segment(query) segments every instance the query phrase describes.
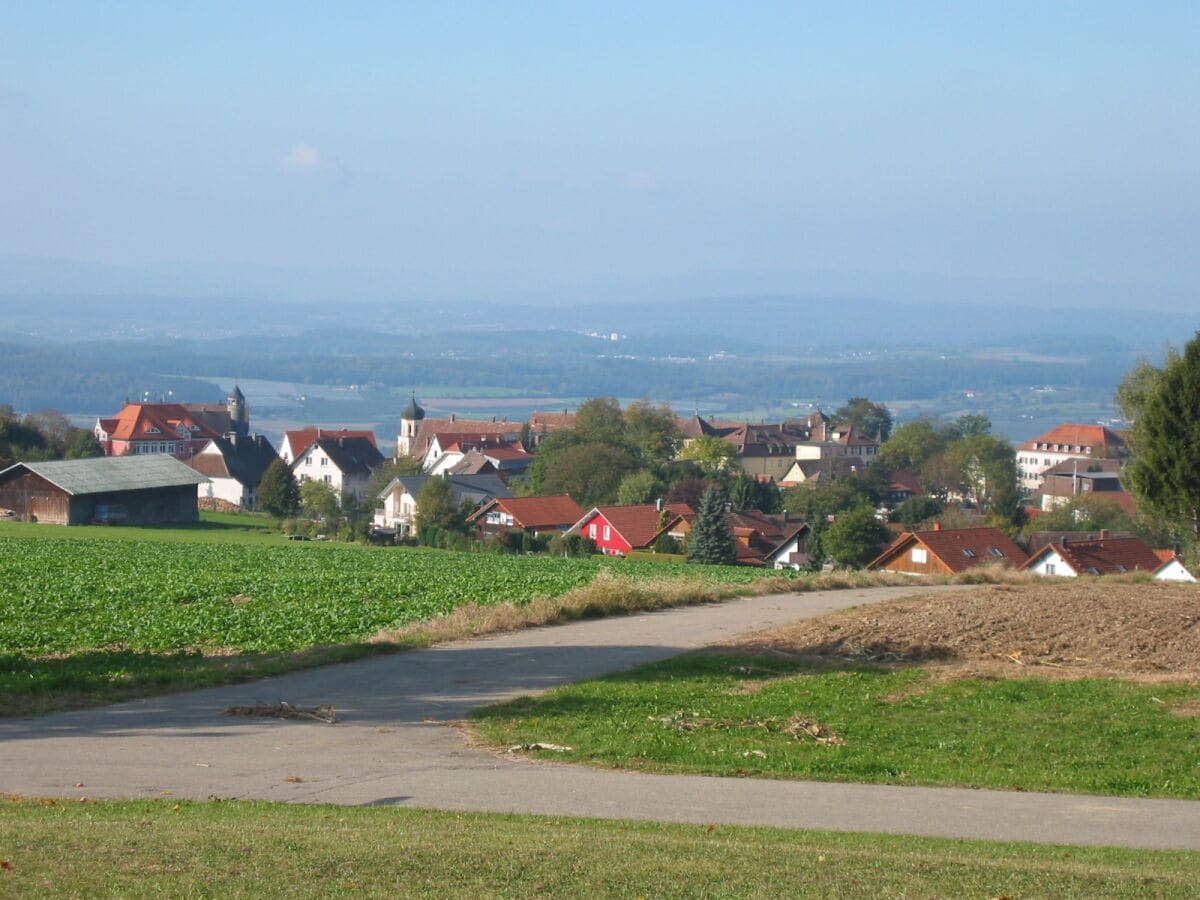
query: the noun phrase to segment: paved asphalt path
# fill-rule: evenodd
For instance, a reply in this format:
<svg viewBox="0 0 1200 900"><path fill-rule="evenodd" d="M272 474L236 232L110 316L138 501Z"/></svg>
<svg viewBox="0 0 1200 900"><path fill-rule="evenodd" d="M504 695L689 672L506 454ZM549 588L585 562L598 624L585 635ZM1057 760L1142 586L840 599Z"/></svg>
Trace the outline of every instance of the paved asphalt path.
<svg viewBox="0 0 1200 900"><path fill-rule="evenodd" d="M975 790L817 783L627 773L509 757L468 746L454 724L472 708L669 656L746 631L911 593L906 587L770 596L529 630L382 657L239 685L31 719L0 720L0 792L33 796L244 798L637 819L707 824L719 823L1152 848L1200 849L1200 802L1132 799ZM304 707L333 704L341 721L336 726L297 720L230 718L220 714L228 706L282 700Z"/></svg>

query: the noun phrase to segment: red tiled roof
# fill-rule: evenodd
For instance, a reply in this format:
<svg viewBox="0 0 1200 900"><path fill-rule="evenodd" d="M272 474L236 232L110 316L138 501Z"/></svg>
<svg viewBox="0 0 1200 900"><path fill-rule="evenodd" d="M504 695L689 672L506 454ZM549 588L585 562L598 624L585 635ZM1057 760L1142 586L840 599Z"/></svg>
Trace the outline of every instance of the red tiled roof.
<svg viewBox="0 0 1200 900"><path fill-rule="evenodd" d="M219 432L191 412L185 405L176 403L155 403L151 404L127 403L115 417L98 421L112 440L155 440L187 438L192 439L209 439L220 436ZM180 435L180 429L184 430L184 434Z"/></svg>
<svg viewBox="0 0 1200 900"><path fill-rule="evenodd" d="M1066 541L1047 545L1023 567L1028 568L1051 551L1057 552L1077 574L1106 575L1137 571L1155 572L1165 563L1156 553L1138 537L1110 538L1091 541Z"/></svg>
<svg viewBox="0 0 1200 900"><path fill-rule="evenodd" d="M436 438L441 448L446 451L459 447L463 444L476 445L476 449L482 449L488 445L507 446L511 443L505 438L505 432L496 430L494 424L491 431L484 432L462 431L438 431L430 435L430 443Z"/></svg>
<svg viewBox="0 0 1200 900"><path fill-rule="evenodd" d="M907 492L914 495L924 495L925 491L917 475L909 469L898 469L891 472L890 483L890 490L894 492Z"/></svg>
<svg viewBox="0 0 1200 900"><path fill-rule="evenodd" d="M480 452L488 458L502 461L532 459L531 455L521 447L505 445L506 446L480 448Z"/></svg>
<svg viewBox="0 0 1200 900"><path fill-rule="evenodd" d="M879 569L915 543L921 544L953 572L957 573L984 563L1006 560L1015 566L1025 565L1028 555L999 529L987 527L963 529L945 529L903 533L878 557L868 565L869 569Z"/></svg>
<svg viewBox="0 0 1200 900"><path fill-rule="evenodd" d="M573 499L566 495L501 498L491 501L470 517L475 520L491 509L500 509L512 516L515 524L523 528L538 528L573 525L584 515L584 511Z"/></svg>
<svg viewBox="0 0 1200 900"><path fill-rule="evenodd" d="M646 547L654 540L659 530L660 512L655 503L635 505L596 507L592 512L603 516L614 529L635 549ZM691 507L684 503L671 503L664 506L672 515L691 516L695 514ZM580 518L579 525L592 516L588 514Z"/></svg>
<svg viewBox="0 0 1200 900"><path fill-rule="evenodd" d="M1036 450L1040 444L1060 445L1068 447L1090 447L1094 449L1102 449L1112 447L1124 447L1125 443L1122 435L1106 426L1072 423L1061 425L1038 437L1021 445L1020 450Z"/></svg>
<svg viewBox="0 0 1200 900"><path fill-rule="evenodd" d="M530 417L530 425L533 431L548 433L558 430L573 427L575 422L575 414L567 412L548 412L534 411Z"/></svg>
<svg viewBox="0 0 1200 900"><path fill-rule="evenodd" d="M319 438L346 439L355 438L364 438L377 448L376 436L372 430L360 430L309 428L310 429L293 430L285 432L285 440L290 446L294 459L299 459Z"/></svg>
<svg viewBox="0 0 1200 900"><path fill-rule="evenodd" d="M460 443L464 441L507 441L506 435L518 436L521 429L520 424L491 421L480 421L460 419L456 417L452 419L434 419L426 418L421 421L409 455L419 459L424 458L436 437L441 447L445 448L447 440Z"/></svg>
<svg viewBox="0 0 1200 900"><path fill-rule="evenodd" d="M1179 557L1173 549L1152 549L1152 551L1160 561L1164 565L1173 561Z"/></svg>

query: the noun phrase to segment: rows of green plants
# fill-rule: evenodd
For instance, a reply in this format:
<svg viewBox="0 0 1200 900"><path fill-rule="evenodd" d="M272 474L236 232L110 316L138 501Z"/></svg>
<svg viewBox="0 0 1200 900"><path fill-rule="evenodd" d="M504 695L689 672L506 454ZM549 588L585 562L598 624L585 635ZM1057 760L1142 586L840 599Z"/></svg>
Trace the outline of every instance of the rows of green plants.
<svg viewBox="0 0 1200 900"><path fill-rule="evenodd" d="M174 543L67 539L0 538L0 653L42 654L118 646L139 650L224 647L255 651L287 650L358 639L387 628L444 614L461 605L528 601L538 596L555 596L590 582L606 566L633 577L698 576L710 581L750 581L760 572L728 567L662 566L647 562L509 556L410 549L377 549L348 546Z"/></svg>

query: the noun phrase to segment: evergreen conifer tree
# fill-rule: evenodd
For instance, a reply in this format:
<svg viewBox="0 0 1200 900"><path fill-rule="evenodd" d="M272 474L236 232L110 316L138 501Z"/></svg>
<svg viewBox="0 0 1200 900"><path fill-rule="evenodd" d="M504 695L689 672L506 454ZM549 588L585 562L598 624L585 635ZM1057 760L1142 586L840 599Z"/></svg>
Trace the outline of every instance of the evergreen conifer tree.
<svg viewBox="0 0 1200 900"><path fill-rule="evenodd" d="M1170 354L1164 368L1145 393L1143 404L1133 429L1133 458L1127 469L1128 482L1140 505L1174 525L1193 547L1200 541L1200 331L1187 345L1182 355Z"/></svg>
<svg viewBox="0 0 1200 900"><path fill-rule="evenodd" d="M733 564L735 559L735 544L727 513L727 498L724 490L717 484L707 490L700 503L696 521L688 540L688 561L694 563L726 565Z"/></svg>

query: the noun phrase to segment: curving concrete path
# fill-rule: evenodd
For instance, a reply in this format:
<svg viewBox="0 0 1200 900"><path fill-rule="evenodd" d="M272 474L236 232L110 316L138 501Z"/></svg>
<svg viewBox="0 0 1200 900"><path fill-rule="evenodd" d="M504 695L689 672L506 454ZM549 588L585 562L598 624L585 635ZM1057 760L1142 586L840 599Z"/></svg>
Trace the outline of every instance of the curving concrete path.
<svg viewBox="0 0 1200 900"><path fill-rule="evenodd" d="M133 798L169 796L203 799L215 796L295 802L321 802L897 833L967 838L1200 850L1200 802L969 790L637 774L504 757L468 746L452 725L473 708L669 656L746 631L909 594L910 588L870 589L770 596L536 629L484 638L238 685L32 719L0 721L0 792L33 796ZM282 700L302 706L333 704L340 724L222 717L221 711L232 705Z"/></svg>

